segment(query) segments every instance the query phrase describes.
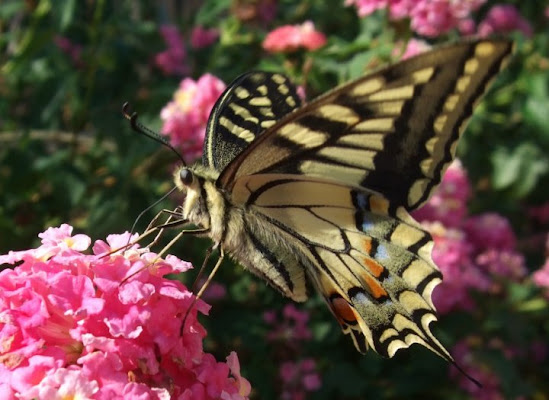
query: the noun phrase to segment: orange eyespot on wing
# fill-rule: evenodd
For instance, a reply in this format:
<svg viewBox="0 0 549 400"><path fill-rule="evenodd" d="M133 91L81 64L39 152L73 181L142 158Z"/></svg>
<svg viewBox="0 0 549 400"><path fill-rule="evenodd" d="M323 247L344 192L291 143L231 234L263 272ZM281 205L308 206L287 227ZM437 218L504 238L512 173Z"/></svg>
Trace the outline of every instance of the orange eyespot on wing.
<svg viewBox="0 0 549 400"><path fill-rule="evenodd" d="M349 303L338 294L334 293L335 294L330 295L327 301L330 305L330 307L336 318L342 325L345 324L357 325L357 316L355 313L355 311Z"/></svg>

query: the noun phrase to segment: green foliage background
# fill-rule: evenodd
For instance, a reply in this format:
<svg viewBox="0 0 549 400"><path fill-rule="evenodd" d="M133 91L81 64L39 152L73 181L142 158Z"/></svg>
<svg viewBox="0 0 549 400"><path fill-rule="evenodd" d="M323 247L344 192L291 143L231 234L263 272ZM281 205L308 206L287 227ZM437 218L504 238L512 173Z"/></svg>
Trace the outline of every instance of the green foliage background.
<svg viewBox="0 0 549 400"><path fill-rule="evenodd" d="M166 48L158 29L163 24L176 24L187 40L193 25L219 28L221 37L210 49L189 50L188 60L194 79L209 71L228 83L238 75L254 68L284 72L306 87L309 98L390 59L395 42L412 37L405 23L390 23L382 11L360 20L353 8L343 7L343 0L278 1L276 18L267 24L239 19L238 9L246 2L240 0L159 2L138 1L104 1L3 0L0 9L0 252L30 248L37 242L37 233L66 222L95 239L131 229L137 215L170 189L174 156L157 144L133 133L119 111L124 101L130 101L144 123L157 130L160 126L159 112L179 85L180 78L164 76L153 64L153 56ZM322 377L322 388L310 396L315 399L404 398L420 397L457 399L468 398L449 377L446 363L418 345L388 361L374 354L358 355L318 297L299 307L310 311L313 339L300 348L264 340L269 328L262 320L263 311L281 308L288 301L228 261L216 278L228 287L228 296L215 303L210 317L204 321L208 329L207 348L222 359L234 348L239 355L244 375L251 381L256 399L279 398L279 366L283 360L314 357ZM517 54L478 109L461 143L460 155L474 183L473 212L495 210L511 219L532 272L544 263L543 236L548 227L525 218L527 207L549 201L549 49L548 20L543 14L546 1L513 2L535 28L531 39L516 34ZM508 284L508 298L478 298L479 310L472 314L456 313L446 316L437 324L437 335L448 346L469 335L498 340L520 347L539 339L547 344L549 305L531 282ZM507 359L502 353L487 349L478 355L499 374L505 398L549 398L549 363L533 364L524 359ZM262 51L261 42L268 31L283 24L300 23L309 18L328 38L328 45L317 52L272 55ZM200 266L207 242L185 237L172 252ZM82 46L81 61L76 64L53 42L60 35ZM158 209L173 206L170 202L158 205L136 225L141 232ZM452 33L432 42L444 42L458 37ZM477 14L481 17L495 2L488 2Z"/></svg>

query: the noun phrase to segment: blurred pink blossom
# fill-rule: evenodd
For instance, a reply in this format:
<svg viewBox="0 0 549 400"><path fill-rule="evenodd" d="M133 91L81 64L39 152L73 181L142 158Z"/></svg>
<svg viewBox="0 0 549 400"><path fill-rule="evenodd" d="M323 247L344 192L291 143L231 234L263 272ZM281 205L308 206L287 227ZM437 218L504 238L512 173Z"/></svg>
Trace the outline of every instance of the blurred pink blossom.
<svg viewBox="0 0 549 400"><path fill-rule="evenodd" d="M215 103L224 90L226 86L221 80L210 74L205 74L196 81L189 78L183 79L178 90L174 93L173 100L163 108L160 115L163 122L161 134L169 136L171 144L182 152L184 157L190 160L199 157L202 150L208 118Z"/></svg>
<svg viewBox="0 0 549 400"><path fill-rule="evenodd" d="M145 398L215 399L219 398L244 399L250 394L250 384L241 376L236 353L229 355L226 363L215 361L212 355L203 352L202 341L207 332L197 320L197 313L208 314L209 306L200 299L187 315L185 327L180 335L182 321L195 298L180 282L166 279L163 275L187 271L191 265L172 256L162 259L147 249L134 245L110 254L114 250L134 239L128 234L108 236L106 241L97 241L93 246L93 254L84 254L92 241L85 235L72 235L72 227L63 224L60 228L50 228L41 235L42 243L38 248L0 255L0 264L18 264L13 268L0 272L0 337L2 342L0 370L0 392L4 398L96 398L100 399Z"/></svg>
<svg viewBox="0 0 549 400"><path fill-rule="evenodd" d="M356 6L358 14L363 17L379 9L388 8L390 19L397 20L409 17L412 30L422 35L431 37L438 36L460 26L462 22L470 19L471 13L478 9L487 0L465 0L461 1L449 0L346 0L345 4L349 6L352 5ZM466 29L464 24L460 29Z"/></svg>
<svg viewBox="0 0 549 400"><path fill-rule="evenodd" d="M432 234L435 244L432 255L434 262L440 269L443 275L443 281L435 289L433 293L433 301L439 313L444 314L454 310L471 310L475 307L469 292L471 288L484 292L490 288L490 279L481 272L475 265L473 261L473 248L462 230L450 228L446 229L439 223L432 223L426 226Z"/></svg>
<svg viewBox="0 0 549 400"><path fill-rule="evenodd" d="M219 30L215 28L207 29L201 26L197 26L192 29L190 42L192 47L196 49L201 48L207 47L211 45L218 39L219 35Z"/></svg>
<svg viewBox="0 0 549 400"><path fill-rule="evenodd" d="M172 25L164 25L160 27L160 32L167 46L167 49L155 55L154 62L157 67L162 70L165 75L172 75L179 76L187 74L189 71L186 61L187 54L184 44L177 28Z"/></svg>
<svg viewBox="0 0 549 400"><path fill-rule="evenodd" d="M273 330L267 334L267 339L272 341L277 340L282 340L286 341L290 344L297 344L298 341L311 339L312 335L307 325L309 318L308 312L298 310L293 303L288 303L284 308L282 313L283 319L279 320L275 311L266 311L263 317L265 322L272 326Z"/></svg>
<svg viewBox="0 0 549 400"><path fill-rule="evenodd" d="M467 203L471 195L471 187L465 171L457 160L447 170L440 185L427 203L413 214L433 236L434 246L432 254L433 260L439 267L443 275L443 282L436 287L433 293L433 301L438 310L442 314L455 310L471 310L476 306L470 294L471 290L483 292L500 292L503 288L502 283L508 281L521 282L527 275L524 257L516 251L516 238L508 219L495 213L487 213L468 217Z"/></svg>
<svg viewBox="0 0 549 400"><path fill-rule="evenodd" d="M476 256L475 261L476 264L487 273L492 276L519 282L526 276L527 272L523 255L517 252L512 250L498 249L494 247L491 247Z"/></svg>
<svg viewBox="0 0 549 400"><path fill-rule="evenodd" d="M547 235L546 242L546 259L544 265L539 269L532 274L532 277L534 284L543 289L546 297L549 298L549 235Z"/></svg>
<svg viewBox="0 0 549 400"><path fill-rule="evenodd" d="M205 290L201 298L205 301L211 303L222 299L226 296L227 292L225 285L217 282L211 281L208 286ZM198 283L198 287L201 288L207 280L205 279L200 279Z"/></svg>
<svg viewBox="0 0 549 400"><path fill-rule="evenodd" d="M516 245L516 237L508 220L502 216L496 213L485 213L480 215L469 217L464 222L463 227L467 234L471 243L475 246L478 251L482 251L482 249L491 248L498 250L512 250Z"/></svg>
<svg viewBox="0 0 549 400"><path fill-rule="evenodd" d="M527 212L530 218L534 219L535 220L539 223L541 224L545 224L549 223L549 202L537 206L533 206L529 208Z"/></svg>
<svg viewBox="0 0 549 400"><path fill-rule="evenodd" d="M478 33L481 36L488 36L500 33L506 33L518 30L528 37L532 35L533 31L529 22L521 16L519 12L514 5L508 4L500 4L492 7L489 11L485 19L479 24Z"/></svg>
<svg viewBox="0 0 549 400"><path fill-rule="evenodd" d="M393 51L393 56L398 56L402 53L400 59L404 60L412 57L417 55L430 49L431 47L427 42L413 38L411 38L406 44L406 48L402 51L403 42L397 43Z"/></svg>
<svg viewBox="0 0 549 400"><path fill-rule="evenodd" d="M457 381L459 386L473 397L480 400L504 400L501 390L501 385L497 375L489 369L488 365L483 364L476 360L472 351L471 344L466 340L462 340L452 348L451 352L456 362L464 371L475 379L482 383L482 387L478 386L464 375L456 368L450 368L449 372L450 376L453 380Z"/></svg>
<svg viewBox="0 0 549 400"><path fill-rule="evenodd" d="M533 273L533 280L536 285L541 288L545 289L547 297L549 297L549 258L548 258L542 267Z"/></svg>
<svg viewBox="0 0 549 400"><path fill-rule="evenodd" d="M313 23L311 21L307 21L300 25L286 25L278 28L270 32L263 41L263 48L269 52L275 53L280 52L292 52L302 48L312 51L324 46L326 42L326 38L324 34L316 30Z"/></svg>
<svg viewBox="0 0 549 400"><path fill-rule="evenodd" d="M71 58L72 61L75 66L82 66L83 62L81 57L82 49L82 45L74 44L71 40L66 37L57 35L54 39L54 42L57 46L60 49Z"/></svg>
<svg viewBox="0 0 549 400"><path fill-rule="evenodd" d="M471 18L464 18L466 19L461 19L458 23L458 29L461 34L467 36L472 35L475 33L476 29L476 25L475 21Z"/></svg>
<svg viewBox="0 0 549 400"><path fill-rule="evenodd" d="M317 390L322 386L320 376L316 369L316 362L311 358L307 358L297 362L289 361L281 364L280 369L280 377L282 381L282 390L281 399L288 400L298 400L307 398L309 393Z"/></svg>

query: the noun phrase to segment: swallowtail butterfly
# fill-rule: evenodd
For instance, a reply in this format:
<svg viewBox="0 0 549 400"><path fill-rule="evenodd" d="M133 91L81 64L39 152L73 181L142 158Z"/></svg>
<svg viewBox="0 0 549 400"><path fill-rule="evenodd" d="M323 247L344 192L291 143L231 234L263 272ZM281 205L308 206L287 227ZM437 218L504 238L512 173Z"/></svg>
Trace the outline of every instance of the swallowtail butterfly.
<svg viewBox="0 0 549 400"><path fill-rule="evenodd" d="M186 198L177 213L181 220L196 225L220 250L222 258L226 252L249 270L266 281L285 296L300 302L307 299L306 277L322 296L345 333L351 335L357 349L364 353L369 347L384 356L391 357L400 349L419 343L453 364L452 357L431 332L429 326L436 318L431 296L433 289L441 280L441 274L431 258L432 238L409 214L426 202L441 180L445 170L454 157L458 140L476 104L512 52L512 43L504 39L479 39L438 48L384 68L336 88L304 105L290 80L279 73L253 72L241 76L231 84L217 102L209 119L201 164L181 167L175 174L175 183Z"/></svg>

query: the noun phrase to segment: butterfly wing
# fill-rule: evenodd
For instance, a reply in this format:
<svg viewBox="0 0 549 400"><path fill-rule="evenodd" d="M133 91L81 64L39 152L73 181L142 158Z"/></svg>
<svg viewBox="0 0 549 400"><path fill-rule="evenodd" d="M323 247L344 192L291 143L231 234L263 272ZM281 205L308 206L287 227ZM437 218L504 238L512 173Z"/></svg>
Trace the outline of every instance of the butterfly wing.
<svg viewBox="0 0 549 400"><path fill-rule="evenodd" d="M511 41L502 39L465 42L439 48L385 68L335 89L318 98L279 121L253 142L228 165L218 179L218 186L230 190L239 177L254 174L291 174L324 177L380 193L393 203L411 210L423 204L440 181L444 171L454 157L457 141L478 100L512 51Z"/></svg>
<svg viewBox="0 0 549 400"><path fill-rule="evenodd" d="M261 217L271 226L264 230L281 237L291 235L297 259L306 260L303 264L312 282L322 295L346 334L351 334L358 350L364 352L370 346L383 356L392 357L398 349L407 347L414 343L420 343L450 361L451 356L431 333L428 325L436 319L431 297L433 289L441 280L441 275L431 259L432 239L403 207L393 207L387 199L373 192L325 180L293 175L259 174L239 178L234 184L232 200L247 207L248 216ZM286 257L272 249L275 258Z"/></svg>
<svg viewBox="0 0 549 400"><path fill-rule="evenodd" d="M228 163L261 134L283 117L301 105L301 100L297 94L295 87L287 77L278 73L260 72L251 72L242 75L232 82L217 101L210 115L207 126L202 160L202 164L221 172Z"/></svg>
<svg viewBox="0 0 549 400"><path fill-rule="evenodd" d="M476 103L511 52L512 44L506 40L477 40L440 48L388 67L342 86L291 112L260 134L252 131L254 139L247 147L240 146L238 155L228 163L216 182L231 204L242 211L245 226L255 226L252 232L272 260L286 262L248 265L291 298L305 299L303 276L295 272L303 266L347 334L351 334L358 349L364 352L369 346L389 358L399 349L418 342L451 362L451 357L430 331L429 324L436 319L430 294L442 277L431 259L432 239L407 213L427 200L454 156L457 141ZM268 279L270 264L283 279ZM254 244L253 251L265 258L265 251ZM283 244L285 240L291 241L292 253ZM211 158L217 156L212 150L205 149Z"/></svg>

